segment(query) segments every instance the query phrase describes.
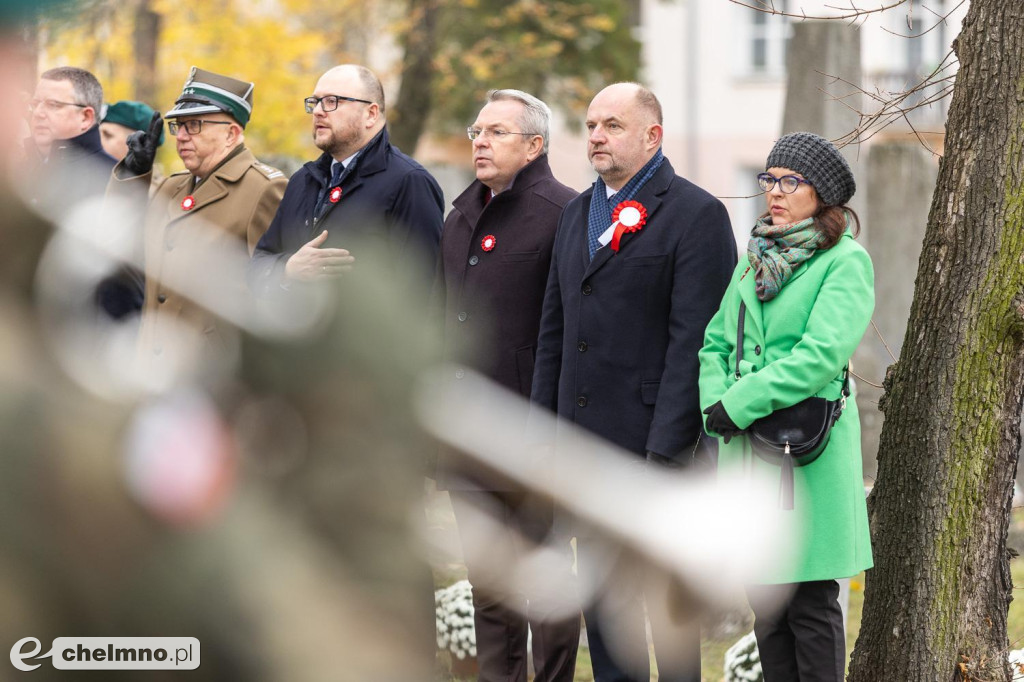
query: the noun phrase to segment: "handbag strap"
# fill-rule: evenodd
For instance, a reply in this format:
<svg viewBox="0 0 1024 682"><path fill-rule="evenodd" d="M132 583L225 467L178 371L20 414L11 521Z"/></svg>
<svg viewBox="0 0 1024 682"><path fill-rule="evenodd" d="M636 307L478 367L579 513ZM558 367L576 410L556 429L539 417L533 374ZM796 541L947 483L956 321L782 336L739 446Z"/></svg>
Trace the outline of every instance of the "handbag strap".
<svg viewBox="0 0 1024 682"><path fill-rule="evenodd" d="M735 371L735 379L741 378L740 364L743 354L743 347L745 316L746 309L745 302L741 300L737 328L736 356ZM849 380L849 370L850 364L849 362L844 366L843 383L839 408L836 413L835 420L839 418L843 409L845 408L846 400L850 395Z"/></svg>

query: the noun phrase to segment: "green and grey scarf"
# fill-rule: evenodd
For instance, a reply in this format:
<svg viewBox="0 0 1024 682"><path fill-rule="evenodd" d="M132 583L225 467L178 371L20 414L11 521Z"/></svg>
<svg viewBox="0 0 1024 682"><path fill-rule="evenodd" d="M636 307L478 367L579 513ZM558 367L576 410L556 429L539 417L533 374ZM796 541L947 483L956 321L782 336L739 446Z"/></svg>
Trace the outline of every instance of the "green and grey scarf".
<svg viewBox="0 0 1024 682"><path fill-rule="evenodd" d="M755 272L755 284L757 297L764 302L771 300L778 294L800 264L810 258L825 241L826 237L814 224L814 219L810 218L790 224L774 225L769 216L758 219L752 231L747 250L748 259Z"/></svg>

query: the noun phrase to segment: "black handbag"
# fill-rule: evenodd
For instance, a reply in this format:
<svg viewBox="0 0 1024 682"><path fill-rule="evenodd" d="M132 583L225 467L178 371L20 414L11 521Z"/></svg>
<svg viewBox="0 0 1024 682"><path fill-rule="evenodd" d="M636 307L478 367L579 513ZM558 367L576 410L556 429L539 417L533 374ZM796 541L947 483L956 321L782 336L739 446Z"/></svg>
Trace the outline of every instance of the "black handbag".
<svg viewBox="0 0 1024 682"><path fill-rule="evenodd" d="M834 401L819 397L811 397L789 407L778 410L753 422L745 431L753 450L763 460L781 466L780 498L783 509L793 509L793 467L810 465L818 458L827 446L832 428L841 416L849 394L849 364L844 369L844 375L841 397ZM745 303L741 301L739 314L736 351L736 378L740 379L740 362L742 358Z"/></svg>

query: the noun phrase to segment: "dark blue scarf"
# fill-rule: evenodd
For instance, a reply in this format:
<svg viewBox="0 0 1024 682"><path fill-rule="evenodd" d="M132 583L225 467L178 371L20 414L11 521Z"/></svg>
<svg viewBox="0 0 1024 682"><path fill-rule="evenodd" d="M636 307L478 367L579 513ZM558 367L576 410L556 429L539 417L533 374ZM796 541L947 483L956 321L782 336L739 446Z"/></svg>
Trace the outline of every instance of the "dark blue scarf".
<svg viewBox="0 0 1024 682"><path fill-rule="evenodd" d="M612 224L612 214L614 209L620 202L632 199L657 171L665 160L660 147L651 159L616 193L606 199L607 193L606 186L603 180L599 177L595 183L591 200L588 221L588 245L591 261L601 245L598 239Z"/></svg>

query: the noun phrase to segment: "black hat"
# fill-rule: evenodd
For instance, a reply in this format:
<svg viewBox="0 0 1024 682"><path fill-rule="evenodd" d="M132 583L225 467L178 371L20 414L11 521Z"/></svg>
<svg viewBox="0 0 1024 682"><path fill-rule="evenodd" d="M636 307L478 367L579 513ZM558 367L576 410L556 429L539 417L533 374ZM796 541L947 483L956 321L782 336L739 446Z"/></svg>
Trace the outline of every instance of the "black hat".
<svg viewBox="0 0 1024 682"><path fill-rule="evenodd" d="M856 191L855 179L847 162L834 145L826 139L810 132L796 132L784 136L776 142L766 161L766 170L773 167L788 168L801 174L811 183L824 203L829 206L837 206L847 204Z"/></svg>
<svg viewBox="0 0 1024 682"><path fill-rule="evenodd" d="M203 70L193 66L181 94L175 103L175 107L163 116L167 119L208 113L223 112L231 116L244 128L247 124L252 112L254 84Z"/></svg>

